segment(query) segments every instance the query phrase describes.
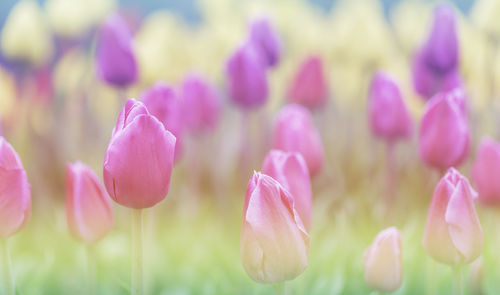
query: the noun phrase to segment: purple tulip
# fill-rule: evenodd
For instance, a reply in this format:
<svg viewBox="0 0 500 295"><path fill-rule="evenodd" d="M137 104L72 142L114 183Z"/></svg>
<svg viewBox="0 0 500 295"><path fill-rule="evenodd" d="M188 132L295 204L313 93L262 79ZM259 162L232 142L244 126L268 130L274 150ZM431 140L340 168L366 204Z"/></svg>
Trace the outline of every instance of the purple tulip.
<svg viewBox="0 0 500 295"><path fill-rule="evenodd" d="M111 14L100 27L98 35L96 55L98 76L107 83L113 86L123 88L132 84L136 81L138 73L137 64L133 48L133 38L124 20L117 14Z"/></svg>
<svg viewBox="0 0 500 295"><path fill-rule="evenodd" d="M238 48L228 60L226 66L226 75L228 91L228 95L232 102L242 109L247 110L258 108L264 105L268 99L268 85L266 67L261 55L254 45L247 43Z"/></svg>
<svg viewBox="0 0 500 295"><path fill-rule="evenodd" d="M279 61L282 49L282 43L278 34L275 28L267 18L257 18L251 23L250 32L250 41L259 49L261 53L264 57L268 66L272 67L277 65Z"/></svg>

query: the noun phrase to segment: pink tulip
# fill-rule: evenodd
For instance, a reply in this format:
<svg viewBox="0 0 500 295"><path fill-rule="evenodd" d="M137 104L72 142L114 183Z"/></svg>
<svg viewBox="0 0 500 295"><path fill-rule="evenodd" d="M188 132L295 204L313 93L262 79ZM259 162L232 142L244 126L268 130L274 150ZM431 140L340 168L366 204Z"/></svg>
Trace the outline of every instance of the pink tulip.
<svg viewBox="0 0 500 295"><path fill-rule="evenodd" d="M423 245L427 253L438 262L454 265L471 262L477 258L481 254L483 242L483 236L481 226L478 219L473 202L477 198L477 194L471 187L468 180L453 168L450 168L447 173L438 184L434 192L428 213L427 222L424 234Z"/></svg>
<svg viewBox="0 0 500 295"><path fill-rule="evenodd" d="M197 75L191 75L186 77L181 86L182 92L183 116L185 117L186 127L193 133L203 133L215 129L220 117L221 109L221 104L217 90L202 77Z"/></svg>
<svg viewBox="0 0 500 295"><path fill-rule="evenodd" d="M304 159L300 153L292 152L286 152L278 150L271 150L264 160L262 168L262 173L268 175L279 182L292 196L295 202L295 208L300 216L305 226L306 230L309 230L311 225L312 205L312 191L309 173L307 166Z"/></svg>
<svg viewBox="0 0 500 295"><path fill-rule="evenodd" d="M122 205L130 208L139 209L151 207L162 200L168 192L173 165L176 139L155 116L151 115L144 104L129 98L119 116L106 152L103 170L105 187L113 200Z"/></svg>
<svg viewBox="0 0 500 295"><path fill-rule="evenodd" d="M445 93L439 93L427 102L422 119L419 134L419 154L424 163L443 171L452 166L458 166L464 161L468 154L470 137L466 112L465 98L463 92L459 90Z"/></svg>
<svg viewBox="0 0 500 295"><path fill-rule="evenodd" d="M235 51L226 64L227 91L229 97L235 105L244 110L249 110L261 107L268 101L268 94L267 67L264 58L254 44L250 43L246 43Z"/></svg>
<svg viewBox="0 0 500 295"><path fill-rule="evenodd" d="M66 188L66 215L69 228L74 237L86 243L91 244L101 239L112 229L114 222L111 204L100 181L92 170L82 163L77 161L76 163L67 165Z"/></svg>
<svg viewBox="0 0 500 295"><path fill-rule="evenodd" d="M279 283L293 279L302 273L306 268L308 259L309 237L295 208L293 197L274 179L264 174L255 172L248 185L245 199L240 244L241 259L245 270L252 279L260 283Z"/></svg>
<svg viewBox="0 0 500 295"><path fill-rule="evenodd" d="M486 205L491 205L500 206L500 181L498 181L498 177L500 174L500 143L499 143L488 137L483 137L483 138L477 151L475 160L472 167L472 180L478 190L479 196L479 201Z"/></svg>
<svg viewBox="0 0 500 295"><path fill-rule="evenodd" d="M403 266L402 257L402 244L400 232L394 227L390 227L380 232L375 238L373 243L364 253L364 278L366 283L372 288L381 292L390 292L394 291L400 287L402 279Z"/></svg>
<svg viewBox="0 0 500 295"><path fill-rule="evenodd" d="M371 83L368 104L370 125L373 133L377 136L391 142L401 138L407 138L411 136L412 128L412 121L403 99L396 81L389 75L384 72L379 71L374 76Z"/></svg>
<svg viewBox="0 0 500 295"><path fill-rule="evenodd" d="M175 154L175 162L179 161L183 153L183 145L184 123L182 104L174 89L163 82L158 82L143 92L140 96L142 101L147 108L150 114L156 117L164 126L168 130L176 137Z"/></svg>
<svg viewBox="0 0 500 295"><path fill-rule="evenodd" d="M316 175L322 170L324 159L324 154L322 142L320 135L313 122L310 112L305 108L296 104L291 104L282 108L278 114L274 124L273 141L272 148L290 152L297 152L301 153L305 160L312 177Z"/></svg>
<svg viewBox="0 0 500 295"><path fill-rule="evenodd" d="M311 56L304 60L295 76L291 86L288 92L288 100L291 102L303 105L312 110L321 108L326 104L329 92L328 87L328 82L324 72L322 60L317 56Z"/></svg>
<svg viewBox="0 0 500 295"><path fill-rule="evenodd" d="M2 137L0 137L0 197L2 201L0 204L0 237L5 239L14 234L24 227L29 220L31 213L31 208L30 185L28 182L26 173L19 157L10 144Z"/></svg>

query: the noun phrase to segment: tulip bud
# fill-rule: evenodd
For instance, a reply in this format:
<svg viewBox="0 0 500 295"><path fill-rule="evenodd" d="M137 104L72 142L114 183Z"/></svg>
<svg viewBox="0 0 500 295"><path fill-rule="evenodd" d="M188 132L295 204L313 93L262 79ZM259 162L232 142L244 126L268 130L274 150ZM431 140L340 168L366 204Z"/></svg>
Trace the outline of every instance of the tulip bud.
<svg viewBox="0 0 500 295"><path fill-rule="evenodd" d="M309 173L307 166L304 159L300 153L292 152L286 152L278 150L271 150L264 160L262 168L262 173L268 175L279 182L292 196L294 198L295 208L300 216L303 223L304 223L306 230L309 230L311 225L312 205L312 191Z"/></svg>
<svg viewBox="0 0 500 295"><path fill-rule="evenodd" d="M114 222L111 204L100 181L92 170L81 162L67 165L66 186L66 215L69 228L74 237L86 243L90 244L99 240L103 237L112 229Z"/></svg>
<svg viewBox="0 0 500 295"><path fill-rule="evenodd" d="M419 134L419 153L422 160L428 165L441 170L445 170L450 167L460 165L468 155L470 138L467 117L465 113L466 109L464 93L460 90L449 92L436 94L432 99L427 102L422 119Z"/></svg>
<svg viewBox="0 0 500 295"><path fill-rule="evenodd" d="M483 242L483 236L481 226L474 207L473 200L477 198L477 194L471 187L467 178L463 177L455 168L450 168L447 173L439 182L434 192L428 213L427 222L424 234L423 245L427 253L438 262L454 265L471 262L477 258L481 254Z"/></svg>
<svg viewBox="0 0 500 295"><path fill-rule="evenodd" d="M168 192L173 164L176 139L163 125L157 118L149 113L144 104L129 98L119 116L106 152L104 163L103 172L105 186L108 193L114 201L129 208L140 209L151 207L162 200Z"/></svg>
<svg viewBox="0 0 500 295"><path fill-rule="evenodd" d="M289 102L301 104L310 109L320 109L325 105L328 97L328 83L324 72L322 60L317 56L310 56L301 64L288 92L288 98Z"/></svg>
<svg viewBox="0 0 500 295"><path fill-rule="evenodd" d="M402 261L402 244L400 232L394 227L390 227L380 232L376 237L372 245L365 250L364 255L364 278L366 283L372 288L381 292L390 292L394 291L400 287L402 279L403 264Z"/></svg>
<svg viewBox="0 0 500 295"><path fill-rule="evenodd" d="M117 14L113 14L107 18L101 27L98 34L96 54L97 62L97 69L99 77L108 84L121 88L126 87L135 82L137 78L137 64L133 47L133 38L124 20Z"/></svg>
<svg viewBox="0 0 500 295"><path fill-rule="evenodd" d="M183 152L183 139L184 127L182 103L173 88L162 82L158 82L149 88L140 95L142 101L151 115L155 116L163 125L170 132L176 137L175 154L175 162L179 161Z"/></svg>
<svg viewBox="0 0 500 295"><path fill-rule="evenodd" d="M230 99L239 107L243 109L254 109L262 106L268 101L268 85L266 67L263 58L259 53L255 46L249 43L242 46L228 59L226 66L226 73L228 92Z"/></svg>
<svg viewBox="0 0 500 295"><path fill-rule="evenodd" d="M455 14L451 5L446 3L440 3L435 7L434 14L434 21L433 26L427 41L424 47L426 62L433 70L439 73L445 73L456 68L458 64L458 38L456 28Z"/></svg>
<svg viewBox="0 0 500 295"><path fill-rule="evenodd" d="M0 137L0 199L2 200L0 208L0 238L7 238L17 232L25 226L29 220L31 213L31 208L30 185L28 182L26 173L19 157L10 144L2 137Z"/></svg>
<svg viewBox="0 0 500 295"><path fill-rule="evenodd" d="M500 143L499 143L488 137L483 137L476 153L476 158L472 166L472 180L479 194L479 201L486 205L493 205L500 206L500 181L497 179L500 174Z"/></svg>
<svg viewBox="0 0 500 295"><path fill-rule="evenodd" d="M407 138L411 136L412 126L412 122L409 113L403 100L398 86L393 78L384 72L377 72L374 76L371 83L369 97L369 119L372 131L375 135L389 141L393 141L402 138Z"/></svg>
<svg viewBox="0 0 500 295"><path fill-rule="evenodd" d="M44 63L51 57L53 48L52 44L52 40L49 27L42 10L37 3L37 1L29 0L18 1L12 9L6 20L2 30L0 45L4 56L9 59L25 63L36 66Z"/></svg>
<svg viewBox="0 0 500 295"><path fill-rule="evenodd" d="M220 117L221 109L221 104L217 90L204 79L203 77L195 75L187 76L182 85L183 115L186 123L186 127L193 133L201 133L215 129Z"/></svg>
<svg viewBox="0 0 500 295"><path fill-rule="evenodd" d="M261 283L271 283L275 284L294 279L304 271L307 265L309 242L309 237L294 206L294 199L276 180L264 174L255 172L248 185L245 199L240 244L240 251L242 263L247 274L255 281Z"/></svg>
<svg viewBox="0 0 500 295"><path fill-rule="evenodd" d="M301 153L305 160L309 170L312 176L316 175L321 171L324 160L324 154L322 142L320 135L313 122L311 115L307 109L297 104L284 106L278 114L274 124L273 139L272 148L290 152L296 152Z"/></svg>
<svg viewBox="0 0 500 295"><path fill-rule="evenodd" d="M272 67L278 64L280 57L282 48L282 44L279 36L277 32L273 26L267 18L259 18L254 20L251 24L250 31L250 40L262 54L266 60L267 66Z"/></svg>

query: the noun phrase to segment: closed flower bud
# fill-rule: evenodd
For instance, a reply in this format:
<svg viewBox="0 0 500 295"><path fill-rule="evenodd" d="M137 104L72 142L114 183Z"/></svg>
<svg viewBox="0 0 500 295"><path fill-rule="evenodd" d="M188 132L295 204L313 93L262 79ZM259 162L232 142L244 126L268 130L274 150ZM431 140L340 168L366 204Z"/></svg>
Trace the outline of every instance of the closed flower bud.
<svg viewBox="0 0 500 295"><path fill-rule="evenodd" d="M182 92L183 117L185 118L186 126L191 133L203 133L209 131L214 130L219 121L221 112L221 104L218 91L211 85L203 77L195 75L191 75L186 77L181 86Z"/></svg>
<svg viewBox="0 0 500 295"><path fill-rule="evenodd" d="M399 88L394 79L384 72L377 72L373 78L371 83L368 103L369 115L369 120L372 131L375 135L388 141L394 141L398 139L411 137L412 128L412 121L403 99Z"/></svg>
<svg viewBox="0 0 500 295"><path fill-rule="evenodd" d="M364 253L364 278L366 283L372 288L381 292L390 292L394 291L400 287L402 279L403 266L402 257L402 244L400 232L394 227L390 227L380 232L375 238L373 243Z"/></svg>
<svg viewBox="0 0 500 295"><path fill-rule="evenodd" d="M305 108L296 104L291 104L282 108L278 114L274 124L274 129L272 143L272 148L290 152L296 152L301 153L305 160L309 170L312 176L316 175L322 170L324 159L324 152L321 138L319 133L315 126L309 111Z"/></svg>
<svg viewBox="0 0 500 295"><path fill-rule="evenodd" d="M268 175L279 182L292 196L295 202L295 208L300 216L303 223L304 223L306 230L310 231L312 210L312 191L309 172L304 159L300 153L294 152L286 152L278 150L271 150L264 160L262 167L262 173Z"/></svg>
<svg viewBox="0 0 500 295"><path fill-rule="evenodd" d="M499 143L488 137L483 137L476 153L476 157L473 164L471 176L479 195L479 201L486 205L500 206L500 181L498 181L498 177L500 174L500 143Z"/></svg>
<svg viewBox="0 0 500 295"><path fill-rule="evenodd" d="M165 198L168 192L173 165L176 139L163 125L157 118L149 113L143 103L129 99L119 116L106 152L103 170L104 181L106 189L111 198L118 203L129 208L140 209L151 207Z"/></svg>
<svg viewBox="0 0 500 295"><path fill-rule="evenodd" d="M99 77L107 83L113 86L123 88L132 84L136 81L138 74L136 58L134 52L132 35L125 21L117 14L113 14L106 19L99 30L97 42L96 56L97 60L97 69Z"/></svg>
<svg viewBox="0 0 500 295"><path fill-rule="evenodd" d="M267 18L262 17L256 19L251 23L250 32L250 40L256 47L264 57L266 62L267 66L272 67L277 65L279 61L282 49L282 43L278 34L276 30L271 23Z"/></svg>
<svg viewBox="0 0 500 295"><path fill-rule="evenodd" d="M434 259L439 262L452 265L456 265L465 263L469 263L478 258L482 251L483 237L481 226L478 219L474 205L474 199L477 198L477 194L471 187L468 180L452 167L448 172L439 182L434 192L428 213L426 226L423 241L423 245L427 253Z"/></svg>
<svg viewBox="0 0 500 295"><path fill-rule="evenodd" d="M465 159L469 152L469 144L470 138L468 122L466 112L466 101L462 90L456 90L451 92L441 93L436 94L432 99L427 102L421 122L419 134L419 153L421 158L425 164L443 171L450 167L460 165Z"/></svg>
<svg viewBox="0 0 500 295"><path fill-rule="evenodd" d="M327 79L325 75L322 60L317 56L310 56L301 64L288 92L288 100L291 102L300 104L312 110L321 108L326 104L329 92Z"/></svg>
<svg viewBox="0 0 500 295"><path fill-rule="evenodd" d="M175 162L179 161L183 153L184 116L181 101L173 88L162 82L158 82L149 88L140 95L142 101L151 115L155 116L163 125L170 132L176 137L175 154Z"/></svg>
<svg viewBox="0 0 500 295"><path fill-rule="evenodd" d="M96 242L106 235L112 229L114 222L113 215L110 201L101 183L93 171L81 162L67 165L66 184L66 215L69 228L74 237L88 244Z"/></svg>
<svg viewBox="0 0 500 295"><path fill-rule="evenodd" d="M0 208L0 238L7 238L22 229L28 222L31 215L31 206L30 185L28 182L26 173L19 157L10 144L2 137L0 137L0 199L2 200Z"/></svg>
<svg viewBox="0 0 500 295"><path fill-rule="evenodd" d="M458 64L459 51L458 44L458 38L456 30L456 25L455 14L451 5L446 3L440 3L435 7L434 14L434 20L431 32L425 45L424 48L426 63L435 71L439 73L445 73L456 68Z"/></svg>
<svg viewBox="0 0 500 295"><path fill-rule="evenodd" d="M242 109L247 110L258 108L264 105L268 99L268 86L266 66L264 59L253 44L247 43L236 50L226 63L226 76L228 96L236 106Z"/></svg>
<svg viewBox="0 0 500 295"><path fill-rule="evenodd" d="M247 274L255 281L261 283L275 284L294 279L304 271L307 265L308 257L309 237L294 206L294 199L276 180L264 174L255 173L248 184L244 205L243 218L240 242L240 251L242 263Z"/></svg>

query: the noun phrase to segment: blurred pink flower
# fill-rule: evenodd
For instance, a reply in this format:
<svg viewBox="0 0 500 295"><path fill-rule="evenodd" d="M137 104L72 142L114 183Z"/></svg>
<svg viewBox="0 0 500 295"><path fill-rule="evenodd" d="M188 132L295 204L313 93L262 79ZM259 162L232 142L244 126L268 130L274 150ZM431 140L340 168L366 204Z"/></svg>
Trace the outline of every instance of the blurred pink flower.
<svg viewBox="0 0 500 295"><path fill-rule="evenodd" d="M29 220L31 215L31 188L28 182L26 173L22 165L20 158L11 145L2 137L0 137L0 198L2 201L0 204L0 238L7 238L17 232L25 226Z"/></svg>
<svg viewBox="0 0 500 295"><path fill-rule="evenodd" d="M67 164L66 183L66 215L69 228L74 237L86 243L90 244L99 240L112 230L114 223L113 214L110 201L100 181L92 170L81 162L78 161L73 164Z"/></svg>
<svg viewBox="0 0 500 295"><path fill-rule="evenodd" d="M221 112L221 103L218 91L202 77L197 75L189 75L184 80L182 84L181 89L183 112L182 116L185 118L186 126L191 133L203 133L209 131L214 130L219 121Z"/></svg>
<svg viewBox="0 0 500 295"><path fill-rule="evenodd" d="M377 136L388 141L393 141L411 136L412 128L412 121L406 106L404 102L399 88L395 80L385 72L379 71L374 76L371 82L368 102L369 116L369 120L372 132Z"/></svg>
<svg viewBox="0 0 500 295"><path fill-rule="evenodd" d="M262 173L268 175L279 182L292 196L295 202L295 208L300 216L305 226L306 230L310 230L311 225L312 207L312 191L309 172L304 159L300 153L294 152L286 152L279 150L271 150L264 160L262 167Z"/></svg>
<svg viewBox="0 0 500 295"><path fill-rule="evenodd" d="M312 110L321 108L326 104L329 92L327 78L325 74L322 60L317 56L310 56L305 59L299 68L288 91L288 101L300 104Z"/></svg>
<svg viewBox="0 0 500 295"><path fill-rule="evenodd" d="M290 152L296 152L301 153L305 160L312 177L316 175L322 170L324 159L324 153L322 141L319 133L315 126L310 113L307 109L302 106L295 104L291 104L283 107L278 114L274 124L274 129L272 143L272 148Z"/></svg>
<svg viewBox="0 0 500 295"><path fill-rule="evenodd" d="M294 279L304 271L307 265L308 259L309 237L294 206L294 199L276 180L264 174L254 173L248 184L244 205L242 226L240 242L240 251L242 263L247 274L255 281L261 283L271 283L275 284Z"/></svg>
<svg viewBox="0 0 500 295"><path fill-rule="evenodd" d="M466 158L469 152L470 138L469 129L466 111L466 104L464 95L462 91L456 90L455 91L437 94L430 100L426 104L420 127L419 136L419 154L424 163L439 170L443 171L450 167L460 165Z"/></svg>
<svg viewBox="0 0 500 295"><path fill-rule="evenodd" d="M476 153L476 157L472 166L472 180L478 190L480 202L486 205L500 206L500 181L498 181L498 177L500 174L500 144L489 137L483 137Z"/></svg>
<svg viewBox="0 0 500 295"><path fill-rule="evenodd" d="M140 209L151 207L165 198L169 190L171 174L173 169L175 146L176 139L155 116L151 115L143 103L129 99L119 116L107 149L104 162L103 173L106 190L114 201L129 208Z"/></svg>
<svg viewBox="0 0 500 295"><path fill-rule="evenodd" d="M447 173L439 182L434 192L428 213L427 222L423 239L423 245L427 253L435 260L442 263L453 265L469 263L478 258L481 253L483 244L483 233L476 212L474 205L474 201L477 197L477 193L472 189L467 178L463 177L455 168L450 168Z"/></svg>

